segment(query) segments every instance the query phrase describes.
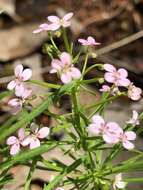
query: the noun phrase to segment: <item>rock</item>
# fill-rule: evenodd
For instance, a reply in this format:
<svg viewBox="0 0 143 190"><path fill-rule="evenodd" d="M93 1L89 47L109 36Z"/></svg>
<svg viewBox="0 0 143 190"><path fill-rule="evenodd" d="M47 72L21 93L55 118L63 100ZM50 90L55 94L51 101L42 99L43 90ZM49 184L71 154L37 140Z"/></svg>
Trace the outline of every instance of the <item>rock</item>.
<svg viewBox="0 0 143 190"><path fill-rule="evenodd" d="M0 31L0 42L1 40L0 47L0 61L7 61L21 57L25 56L31 53L41 45L42 43L46 38L47 34L45 33L44 32L38 35L34 35L32 32L34 29L38 27L39 23L35 24L27 24L20 26L14 27L10 29Z"/></svg>

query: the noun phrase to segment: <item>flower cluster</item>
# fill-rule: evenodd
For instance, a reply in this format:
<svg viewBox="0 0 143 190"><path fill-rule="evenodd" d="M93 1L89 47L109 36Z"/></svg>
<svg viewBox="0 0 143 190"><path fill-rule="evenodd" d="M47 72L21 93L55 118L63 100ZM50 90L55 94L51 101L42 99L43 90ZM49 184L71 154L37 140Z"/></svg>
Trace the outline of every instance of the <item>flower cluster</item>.
<svg viewBox="0 0 143 190"><path fill-rule="evenodd" d="M113 65L109 64L104 64L104 70L106 71L104 75L104 77L105 81L111 84L113 84L113 86L111 87L107 85L103 85L101 89L99 90L102 92L109 92L113 95L117 95L115 94L120 93L119 87L123 87L127 88L127 94L130 99L135 100L139 100L141 98L142 90L134 85L133 84L127 77L128 77L128 73L125 69L121 68L117 70Z"/></svg>
<svg viewBox="0 0 143 190"><path fill-rule="evenodd" d="M23 105L28 98L32 95L32 89L26 86L26 84L24 82L30 79L32 75L32 70L30 69L23 69L23 67L21 64L16 66L14 71L15 75L15 79L8 83L7 88L10 90L14 90L15 88L15 95L18 97L16 98L11 99L8 103L8 105L12 107L11 113L15 115L16 114L21 110Z"/></svg>
<svg viewBox="0 0 143 190"><path fill-rule="evenodd" d="M68 13L62 18L60 18L56 16L49 16L47 17L48 23L44 23L40 25L38 29L34 30L33 33L39 33L43 31L55 31L59 29L60 27L64 27L65 28L70 26L71 24L70 18L71 19L73 15L73 13L71 12L69 13Z"/></svg>
<svg viewBox="0 0 143 190"><path fill-rule="evenodd" d="M129 150L134 148L134 144L131 142L129 141L132 141L136 139L136 135L135 132L131 131L126 131L124 132L122 128L115 122L105 122L103 118L99 115L94 115L92 118L92 123L88 126L88 130L89 134L94 135L92 136L102 135L104 141L108 144L115 144L121 142L124 148Z"/></svg>
<svg viewBox="0 0 143 190"><path fill-rule="evenodd" d="M18 131L18 137L12 136L11 136L8 138L6 143L10 146L10 153L11 155L15 155L15 154L19 153L19 152L21 148L21 146L24 147L28 145L30 145L30 149L36 148L40 146L40 139L42 139L46 138L49 134L50 131L48 127L43 127L40 129L38 129L38 126L34 123L33 122L30 126L30 130L31 130L29 135L26 135L25 132L24 128L20 128Z"/></svg>

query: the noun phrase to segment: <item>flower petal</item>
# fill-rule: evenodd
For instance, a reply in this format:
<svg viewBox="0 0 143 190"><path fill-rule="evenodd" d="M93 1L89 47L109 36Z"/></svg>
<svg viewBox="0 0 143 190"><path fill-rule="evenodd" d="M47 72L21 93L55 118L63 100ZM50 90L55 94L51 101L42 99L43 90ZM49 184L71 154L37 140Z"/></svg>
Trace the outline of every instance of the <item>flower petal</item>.
<svg viewBox="0 0 143 190"><path fill-rule="evenodd" d="M116 69L113 65L109 64L104 64L104 70L108 71L109 72L116 72Z"/></svg>
<svg viewBox="0 0 143 190"><path fill-rule="evenodd" d="M124 189L126 185L126 183L122 181L118 181L117 183L116 181L116 186L120 189Z"/></svg>
<svg viewBox="0 0 143 190"><path fill-rule="evenodd" d="M70 73L66 72L68 73L63 73L61 76L61 81L65 84L70 83L72 81L72 77L71 77Z"/></svg>
<svg viewBox="0 0 143 190"><path fill-rule="evenodd" d="M32 75L32 70L30 69L25 69L22 74L21 76L24 82L25 81L26 81L30 79Z"/></svg>
<svg viewBox="0 0 143 190"><path fill-rule="evenodd" d="M33 138L30 144L30 149L32 149L36 148L40 146L40 142L38 138Z"/></svg>
<svg viewBox="0 0 143 190"><path fill-rule="evenodd" d="M10 154L12 155L16 155L20 150L20 144L18 143L14 144L10 147Z"/></svg>
<svg viewBox="0 0 143 190"><path fill-rule="evenodd" d="M122 86L126 87L130 85L130 80L125 78L120 78L122 79L118 79L117 82L117 86Z"/></svg>
<svg viewBox="0 0 143 190"><path fill-rule="evenodd" d="M89 134L95 136L99 135L101 132L101 126L99 125L94 124L90 124L87 129Z"/></svg>
<svg viewBox="0 0 143 190"><path fill-rule="evenodd" d="M13 80L14 81L9 82L7 86L8 91L9 90L13 90L15 88L16 84L17 83Z"/></svg>
<svg viewBox="0 0 143 190"><path fill-rule="evenodd" d="M124 141L123 143L123 147L128 150L130 150L134 149L134 144L129 141Z"/></svg>
<svg viewBox="0 0 143 190"><path fill-rule="evenodd" d="M127 140L135 140L136 138L136 133L132 131L127 131L123 134L126 136Z"/></svg>
<svg viewBox="0 0 143 190"><path fill-rule="evenodd" d="M121 75L119 76L121 76L125 78L129 75L128 74L127 70L126 70L122 68L120 68L120 70L119 68L117 72Z"/></svg>
<svg viewBox="0 0 143 190"><path fill-rule="evenodd" d="M69 12L71 13L67 13L63 18L64 21L67 21L72 18L73 14L73 12Z"/></svg>
<svg viewBox="0 0 143 190"><path fill-rule="evenodd" d="M7 139L6 143L7 145L11 145L16 143L18 141L17 137L13 136L11 136Z"/></svg>
<svg viewBox="0 0 143 190"><path fill-rule="evenodd" d="M73 68L72 66L71 71L70 73L73 79L79 79L81 77L81 73L80 70L74 67Z"/></svg>
<svg viewBox="0 0 143 190"><path fill-rule="evenodd" d="M60 18L56 16L55 16L51 15L53 16L48 16L47 18L50 22L55 23L59 22L60 20Z"/></svg>
<svg viewBox="0 0 143 190"><path fill-rule="evenodd" d="M24 140L25 134L25 129L24 128L20 128L18 131L18 137L20 141Z"/></svg>
<svg viewBox="0 0 143 190"><path fill-rule="evenodd" d="M69 53L63 52L60 56L61 61L63 66L67 65L70 66L71 64L71 57Z"/></svg>
<svg viewBox="0 0 143 190"><path fill-rule="evenodd" d="M14 71L15 73L16 78L17 77L21 76L21 75L23 71L23 65L20 64L16 66Z"/></svg>
<svg viewBox="0 0 143 190"><path fill-rule="evenodd" d="M54 69L58 71L59 71L63 68L62 67L61 65L62 65L61 61L57 59L53 59L51 63L52 69Z"/></svg>
<svg viewBox="0 0 143 190"><path fill-rule="evenodd" d="M50 129L47 127L43 127L38 131L37 136L38 138L42 139L48 136L50 132Z"/></svg>
<svg viewBox="0 0 143 190"><path fill-rule="evenodd" d="M115 81L115 77L113 73L110 73L108 72L104 74L104 77L106 81L110 83L114 83Z"/></svg>
<svg viewBox="0 0 143 190"><path fill-rule="evenodd" d="M82 44L83 45L88 45L88 44L87 40L83 39L78 39L78 42Z"/></svg>
<svg viewBox="0 0 143 190"><path fill-rule="evenodd" d="M92 118L92 122L97 125L105 125L105 122L103 118L99 115L94 115Z"/></svg>
<svg viewBox="0 0 143 190"><path fill-rule="evenodd" d="M33 139L31 135L30 135L26 137L21 143L22 146L26 146L30 144L31 143Z"/></svg>

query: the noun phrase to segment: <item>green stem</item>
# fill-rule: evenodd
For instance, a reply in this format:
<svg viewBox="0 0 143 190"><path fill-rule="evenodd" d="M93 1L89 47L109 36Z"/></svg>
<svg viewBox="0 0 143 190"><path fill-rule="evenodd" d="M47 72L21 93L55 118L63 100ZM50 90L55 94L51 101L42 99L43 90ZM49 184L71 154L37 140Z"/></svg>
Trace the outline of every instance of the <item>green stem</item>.
<svg viewBox="0 0 143 190"><path fill-rule="evenodd" d="M67 36L66 30L63 28L62 27L62 32L65 46L67 52L70 53L70 48Z"/></svg>
<svg viewBox="0 0 143 190"><path fill-rule="evenodd" d="M87 67L88 57L89 56L88 51L85 57L85 60L84 65L82 71L82 75L86 74L85 73L86 67Z"/></svg>
<svg viewBox="0 0 143 190"><path fill-rule="evenodd" d="M32 82L30 83L36 84L43 87L48 88L58 89L62 86L58 85L49 83L36 80L31 80L28 82Z"/></svg>
<svg viewBox="0 0 143 190"><path fill-rule="evenodd" d="M50 39L52 44L58 55L61 53L57 46L56 45L53 39L52 34L50 34Z"/></svg>
<svg viewBox="0 0 143 190"><path fill-rule="evenodd" d="M34 159L32 163L31 167L28 174L24 188L24 190L29 190L30 189L30 185L32 178L34 172L36 168L37 159Z"/></svg>

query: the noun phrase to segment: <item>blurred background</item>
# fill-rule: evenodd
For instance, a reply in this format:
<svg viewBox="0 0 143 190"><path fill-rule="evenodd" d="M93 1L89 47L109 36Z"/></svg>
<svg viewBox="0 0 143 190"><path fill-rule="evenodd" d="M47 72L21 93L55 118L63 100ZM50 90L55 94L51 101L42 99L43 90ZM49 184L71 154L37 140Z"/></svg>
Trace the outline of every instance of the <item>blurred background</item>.
<svg viewBox="0 0 143 190"><path fill-rule="evenodd" d="M17 64L21 64L33 70L33 79L41 80L53 83L60 83L56 76L48 73L50 66L50 60L43 50L43 42L49 43L47 40L47 32L36 35L32 34L32 31L37 28L39 24L46 22L46 17L52 14L62 17L65 13L73 11L74 15L71 27L68 30L68 34L75 44L75 49L78 53L78 47L77 38L82 37L93 36L101 45L96 48L97 59L89 59L89 65L96 62L99 63L109 63L114 65L117 67L123 67L127 69L129 73L129 77L138 87L143 88L143 21L143 0L0 0L0 8L3 12L0 16L0 92L4 91L13 74L13 69ZM107 108L108 110L105 116L108 120L113 119L121 124L123 124L132 114L131 110L143 111L143 101L133 102L126 98L122 98L111 105ZM23 183L28 171L26 167L22 166L13 168L12 173L16 178L15 183L5 187L5 189L16 190L23 189ZM37 171L35 175L35 179L31 188L34 190L42 189L42 187L44 180L50 180L54 174L50 173ZM9 109L7 105L8 98L1 102L0 103L0 124L4 123L10 116L8 113ZM53 107L52 109L59 114L70 110L70 101L68 97L64 97L61 103L61 107ZM43 114L37 118L39 122L41 122L45 125L54 126L54 121ZM91 101L95 101L95 97L80 91L81 103L85 103L85 97L88 105ZM44 157L62 157L63 162L70 162L69 158L61 156L62 154L59 150L55 150ZM97 92L97 99L101 98L98 89L101 87L94 84L90 87ZM128 188L131 190L142 190L143 186L138 184ZM63 46L63 43L60 38L55 38L57 44L62 50ZM101 75L95 69L86 78L90 78L96 75ZM140 137L136 143L138 148L142 150L142 138ZM63 137L64 132L61 132L52 137L58 140ZM39 88L35 95L48 91L48 89ZM118 161L127 158L126 152L122 154ZM82 55L78 66L81 67L82 61ZM38 100L32 104L39 104ZM34 87L35 91L38 88L35 85ZM143 174L133 174L141 176Z"/></svg>

